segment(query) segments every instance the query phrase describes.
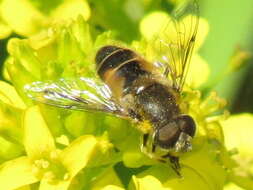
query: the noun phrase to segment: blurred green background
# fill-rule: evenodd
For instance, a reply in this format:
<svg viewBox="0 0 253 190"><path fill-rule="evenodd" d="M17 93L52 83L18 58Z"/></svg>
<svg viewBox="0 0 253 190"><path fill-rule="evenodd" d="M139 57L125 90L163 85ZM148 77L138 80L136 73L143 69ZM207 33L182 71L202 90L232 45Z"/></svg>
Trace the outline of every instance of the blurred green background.
<svg viewBox="0 0 253 190"><path fill-rule="evenodd" d="M211 74L207 83L202 89L205 94L211 90L218 91L219 96L226 98L229 103L229 108L232 113L245 112L253 112L253 67L252 63L253 41L253 0L243 0L239 1L235 0L199 0L200 16L207 19L210 25L210 30L206 40L200 51L200 53L208 63L211 69ZM132 41L140 38L138 27L141 19L147 14L155 10L162 10L170 12L180 0L90 0L86 2L90 8L90 16L88 20L96 29L96 31L100 32L108 30L112 30L116 32L119 39L128 43ZM13 11L13 16L17 8L22 13L22 7L15 6L16 0L3 0L0 2L6 6L0 10L1 18L1 24L8 25L12 30L9 36L0 40L0 57L1 73L3 73L3 64L8 56L6 48L7 43L10 38L15 37L25 38L29 36L22 34L13 28L6 16L4 16L4 12ZM20 0L20 2L29 2L38 11L45 16L50 16L53 11L65 1L61 0L41 1L43 0ZM233 72L227 72L229 65L233 60L232 57L236 57L238 66ZM5 10L7 3L9 7L9 10ZM17 17L14 19L18 20L21 18ZM4 80L3 75L1 75L1 79ZM13 5L16 9L12 9Z"/></svg>
<svg viewBox="0 0 253 190"><path fill-rule="evenodd" d="M234 0L225 0L221 1L217 0L207 0L205 1L201 1L201 15L209 20L210 27L210 31L201 53L210 65L212 71L209 80L210 85L221 75L222 75L231 57L238 47L239 48L252 54L253 42L253 1L247 0L238 1ZM252 57L243 61L248 63L237 71L225 77L225 78L215 85L215 88L221 96L226 98L229 102L229 106L232 112L240 112L253 111L253 103L252 99L253 95L253 72Z"/></svg>

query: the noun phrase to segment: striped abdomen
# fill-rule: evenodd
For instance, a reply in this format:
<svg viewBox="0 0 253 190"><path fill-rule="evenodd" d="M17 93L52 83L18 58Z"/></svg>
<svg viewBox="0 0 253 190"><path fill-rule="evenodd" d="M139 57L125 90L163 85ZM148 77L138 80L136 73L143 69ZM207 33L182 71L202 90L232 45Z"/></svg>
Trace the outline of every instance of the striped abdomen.
<svg viewBox="0 0 253 190"><path fill-rule="evenodd" d="M116 97L121 97L123 90L124 90L131 86L133 82L139 77L144 75L148 75L152 72L153 66L147 62L135 53L134 51L115 46L103 46L98 52L96 56L97 72L100 77L110 88L113 92Z"/></svg>

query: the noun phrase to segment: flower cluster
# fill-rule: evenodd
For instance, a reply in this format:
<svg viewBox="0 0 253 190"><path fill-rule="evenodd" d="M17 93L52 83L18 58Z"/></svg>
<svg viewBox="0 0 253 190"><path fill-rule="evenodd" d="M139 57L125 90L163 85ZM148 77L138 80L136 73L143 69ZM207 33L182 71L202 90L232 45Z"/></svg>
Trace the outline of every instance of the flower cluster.
<svg viewBox="0 0 253 190"><path fill-rule="evenodd" d="M62 77L96 77L94 62L95 53L101 46L111 44L124 44L116 40L112 31L104 32L98 35L96 30L86 22L90 15L90 10L86 1L67 1L54 7L43 7L43 4L28 4L28 1L4 0L0 4L2 18L8 30L4 37L14 31L19 34L30 37L23 39L13 38L9 40L7 48L10 55L6 61L4 66L6 82L0 80L0 189L9 190L21 190L38 189L45 190L56 189L63 190L67 189L120 190L126 189L135 190L147 190L151 189L170 190L200 189L217 190L225 188L226 190L237 189L252 189L253 182L250 178L253 174L252 143L250 135L252 130L253 116L249 114L230 116L224 108L226 102L213 93L203 98L200 91L191 89L191 87L197 88L205 82L210 71L206 62L197 54L197 50L203 42L208 30L208 24L206 20L200 19L200 33L194 53L193 58L194 63L190 69L181 107L196 119L197 127L197 134L193 141L193 150L181 157L183 179L179 178L169 166L152 160L140 151L140 139L143 134L128 121L101 113L89 113L58 108L37 103L28 98L24 91L24 86L34 81L40 81L55 80ZM134 49L151 60L154 53L149 50L149 38L152 34L152 24L154 20L165 20L170 16L162 12L155 12L143 18L140 23L140 32L142 39L126 46ZM13 18L10 12L10 2L14 11L15 7L23 6L27 11L21 13L17 11L17 15L20 19ZM203 75L198 75L200 69ZM40 7L39 11L34 6ZM156 23L158 28L160 23ZM76 17L79 13L83 14Z"/></svg>

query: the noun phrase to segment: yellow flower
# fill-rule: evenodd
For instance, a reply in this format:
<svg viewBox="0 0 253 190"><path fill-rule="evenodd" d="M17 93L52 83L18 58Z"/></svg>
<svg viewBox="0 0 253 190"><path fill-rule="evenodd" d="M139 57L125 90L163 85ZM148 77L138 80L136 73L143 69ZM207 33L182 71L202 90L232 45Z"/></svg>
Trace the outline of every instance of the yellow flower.
<svg viewBox="0 0 253 190"><path fill-rule="evenodd" d="M253 115L249 113L243 113L241 114L233 115L226 120L222 124L225 136L225 144L227 148L230 152L232 158L236 163L236 167L234 167L229 177L231 181L240 186L246 189L250 188L249 189L253 187L253 182L250 178L253 174L253 167L252 136L253 128L252 130L253 120Z"/></svg>
<svg viewBox="0 0 253 190"><path fill-rule="evenodd" d="M0 9L1 15L0 22L0 26L2 29L0 33L0 38L8 37L12 31L20 35L25 36L30 36L40 31L49 26L53 23L65 21L69 19L75 19L78 15L82 15L85 20L89 19L90 14L90 10L88 5L85 0L73 0L55 1L53 4L52 1L38 1L34 2L27 0L2 0L0 4Z"/></svg>
<svg viewBox="0 0 253 190"><path fill-rule="evenodd" d="M196 136L193 140L193 151L181 156L182 174L183 178L179 178L170 166L150 159L140 151L140 139L142 134L127 121L98 113L89 113L77 112L38 104L27 97L23 90L24 85L39 80L53 80L63 77L73 77L82 76L95 77L95 72L93 60L95 52L103 45L113 43L114 39L110 32L105 32L94 39L90 33L90 27L81 16L74 21L65 24L60 24L27 39L11 39L8 44L8 50L11 56L6 62L6 67L12 86L0 81L0 127L1 131L0 146L4 148L0 153L0 189L8 190L17 189L29 189L32 183L34 189L81 189L106 190L113 189L118 190L127 189L140 190L159 189L163 190L186 189L206 189L215 190L223 189L227 179L237 184L242 179L244 186L250 184L249 178L242 178L234 173L229 173L236 167L236 163L230 157L231 152L227 152L224 142L224 137L221 120L228 117L227 112L217 114L224 106L226 102L213 93L203 99L200 92L186 87L182 95L183 101L181 105L182 109L193 116L197 124L197 131ZM198 81L194 66L191 71L194 76L190 75L188 80L189 86L199 87L208 77L209 69L196 53L202 42L208 28L206 20L200 19L200 37L193 56L193 61L202 69L205 76ZM144 41L136 42L131 45L150 59L157 52L145 51L148 46ZM152 16L143 19L140 28L146 28L150 20ZM148 39L147 29L141 29L144 37ZM161 13L156 13L155 18L160 18Z"/></svg>
<svg viewBox="0 0 253 190"><path fill-rule="evenodd" d="M158 61L153 59L152 54L154 50L154 45L156 49L158 49L163 56L167 56L169 48L162 50L161 47L160 40L164 40L165 43L169 43L167 45L171 45L170 43L177 43L178 37L178 32L190 32L185 30L185 28L190 28L189 25L193 24L189 16L182 19L179 23L184 23L182 27L186 27L180 29L184 31L178 31L175 26L171 16L164 12L160 11L156 11L149 14L142 19L140 23L140 32L147 42L145 49L146 50L142 50L145 56L149 59L153 61ZM209 28L208 21L200 17L199 21L199 25L193 54L192 59L188 73L187 78L187 84L193 88L197 88L201 86L208 79L209 73L209 69L208 65L205 60L204 60L196 53L197 51L203 43L205 38L207 35ZM139 49L143 49L143 47L139 47L135 44ZM150 47L148 46L152 46L151 52L149 51ZM186 33L185 35L181 40L185 37L188 37Z"/></svg>
<svg viewBox="0 0 253 190"><path fill-rule="evenodd" d="M67 189L72 185L74 178L80 170L92 165L98 159L103 160L104 155L110 150L110 144L104 145L103 141L91 135L85 135L75 140L67 147L61 150L56 148L55 141L48 128L41 114L38 106L34 106L27 109L24 114L22 123L24 131L24 145L27 156L24 156L8 161L1 165L0 176L0 185L1 189L9 190L17 188L40 181L40 189L50 190L51 189ZM14 178L16 182L12 182ZM114 181L117 178L113 177Z"/></svg>

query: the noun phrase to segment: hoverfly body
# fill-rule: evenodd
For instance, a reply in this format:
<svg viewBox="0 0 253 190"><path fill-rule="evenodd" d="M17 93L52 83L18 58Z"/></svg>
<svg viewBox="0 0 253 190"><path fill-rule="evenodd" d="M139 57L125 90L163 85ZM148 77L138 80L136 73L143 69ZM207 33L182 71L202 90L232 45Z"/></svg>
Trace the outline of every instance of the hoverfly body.
<svg viewBox="0 0 253 190"><path fill-rule="evenodd" d="M186 77L189 64L193 50L198 27L198 4L194 1L187 4L187 6L174 14L167 27L172 24L176 31L176 39L160 39L158 35L155 39L162 47L168 55L166 61L159 61L160 65L158 70L154 63L147 61L133 50L114 45L107 45L100 48L97 53L95 59L97 73L100 79L81 77L73 79L62 78L56 81L42 82L38 81L25 85L25 90L28 96L36 101L55 106L70 109L88 111L95 111L109 113L135 122L137 126L142 126L144 122L150 128L143 134L142 149L146 154L152 158L163 162L170 163L172 168L180 175L180 169L179 158L180 154L192 150L191 141L194 136L196 128L195 122L191 116L182 112L179 103ZM162 155L156 155L157 148L163 151ZM184 21L187 16L188 24Z"/></svg>

